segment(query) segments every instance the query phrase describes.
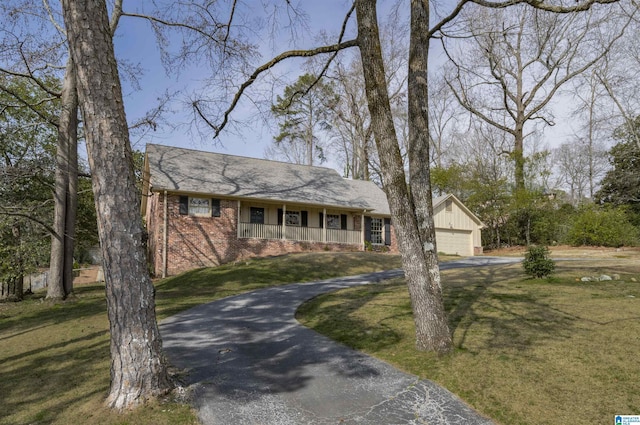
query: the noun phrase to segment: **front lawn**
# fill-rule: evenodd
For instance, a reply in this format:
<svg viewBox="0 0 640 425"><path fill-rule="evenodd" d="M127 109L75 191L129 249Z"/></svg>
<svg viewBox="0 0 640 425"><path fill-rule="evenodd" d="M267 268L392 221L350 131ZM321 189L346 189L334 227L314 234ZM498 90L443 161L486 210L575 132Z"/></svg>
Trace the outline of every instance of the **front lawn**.
<svg viewBox="0 0 640 425"><path fill-rule="evenodd" d="M612 423L615 414L640 414L640 361L640 268L636 257L629 259L610 259L558 262L558 274L550 280L534 280L526 278L520 265L454 270L443 272L445 300L456 349L452 355L443 358L414 351L414 328L406 285L399 279L368 286L349 289L321 296L302 306L298 313L299 320L325 335L391 363L406 371L437 382L458 395L483 414L505 425L557 424L562 423L598 425ZM620 274L620 281L580 283L579 277L603 274Z"/></svg>
<svg viewBox="0 0 640 425"><path fill-rule="evenodd" d="M106 308L104 285L90 284L75 287L75 297L62 303L52 304L44 300L45 292L38 292L20 303L0 303L0 425L28 424L181 425L198 423L190 407L180 400L169 397L165 402L151 404L126 415L116 415L103 408L102 403L107 394L109 385L109 330ZM357 253L328 253L292 255L247 261L233 265L197 270L156 282L157 315L161 319L193 306L234 294L276 285L372 272L400 267L399 256L361 252Z"/></svg>

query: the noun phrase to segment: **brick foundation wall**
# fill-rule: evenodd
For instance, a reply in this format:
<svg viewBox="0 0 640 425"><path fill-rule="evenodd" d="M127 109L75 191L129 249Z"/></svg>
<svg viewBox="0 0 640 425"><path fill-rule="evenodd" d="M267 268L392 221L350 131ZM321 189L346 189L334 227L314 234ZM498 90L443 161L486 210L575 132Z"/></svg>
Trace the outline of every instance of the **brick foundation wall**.
<svg viewBox="0 0 640 425"><path fill-rule="evenodd" d="M179 195L168 195L167 275L173 275L199 267L209 267L250 258L280 255L288 253L333 251L338 252L359 251L363 249L360 245L268 239L237 239L237 228L238 205L236 200L220 200L220 217L197 217L179 214ZM164 236L164 194L154 193L147 199L147 228L149 236L148 247L151 271L157 276L162 276ZM397 244L393 230L391 252L397 252Z"/></svg>

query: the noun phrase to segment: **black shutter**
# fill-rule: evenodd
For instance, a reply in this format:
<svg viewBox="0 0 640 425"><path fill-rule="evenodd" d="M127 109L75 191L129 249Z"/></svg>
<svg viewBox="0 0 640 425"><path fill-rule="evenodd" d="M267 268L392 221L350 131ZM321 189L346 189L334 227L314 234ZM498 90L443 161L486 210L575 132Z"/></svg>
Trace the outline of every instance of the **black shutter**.
<svg viewBox="0 0 640 425"><path fill-rule="evenodd" d="M219 217L221 216L221 212L220 199L212 199L211 202L212 209L211 210L211 216L214 217Z"/></svg>
<svg viewBox="0 0 640 425"><path fill-rule="evenodd" d="M283 213L284 213L283 209L281 209L279 208L277 213L278 219L277 225L282 225L283 223Z"/></svg>
<svg viewBox="0 0 640 425"><path fill-rule="evenodd" d="M345 214L341 214L341 230L346 230L347 228L347 215Z"/></svg>
<svg viewBox="0 0 640 425"><path fill-rule="evenodd" d="M301 226L304 227L308 227L308 212L306 211L301 211Z"/></svg>
<svg viewBox="0 0 640 425"><path fill-rule="evenodd" d="M182 215L188 215L188 196L180 196L179 205L179 214Z"/></svg>
<svg viewBox="0 0 640 425"><path fill-rule="evenodd" d="M385 233L384 238L385 236L384 244L388 246L391 245L391 227L390 229L391 219L389 218L385 218L384 221L384 229Z"/></svg>
<svg viewBox="0 0 640 425"><path fill-rule="evenodd" d="M371 241L371 224L372 220L371 217L367 216L365 216L365 241Z"/></svg>
<svg viewBox="0 0 640 425"><path fill-rule="evenodd" d="M319 227L322 228L324 227L324 218L323 213L319 213Z"/></svg>

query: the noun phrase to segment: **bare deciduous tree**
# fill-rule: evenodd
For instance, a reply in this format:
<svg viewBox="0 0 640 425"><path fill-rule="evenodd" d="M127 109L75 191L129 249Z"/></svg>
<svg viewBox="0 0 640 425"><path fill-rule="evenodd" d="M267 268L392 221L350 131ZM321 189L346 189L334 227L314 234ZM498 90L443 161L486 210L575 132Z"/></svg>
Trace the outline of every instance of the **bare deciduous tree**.
<svg viewBox="0 0 640 425"><path fill-rule="evenodd" d="M525 163L524 146L527 135L534 131L536 122L552 126L554 118L548 107L556 94L565 84L591 67L605 56L613 44L622 36L625 25L620 28L611 28L610 21L603 14L590 11L580 14L562 15L529 8L525 5L498 11L474 10L467 20L473 44L457 51L445 43L453 68L446 78L460 104L478 118L513 136L513 144L509 152L514 162L514 178L516 191L525 190ZM463 60L471 56L474 60L470 62Z"/></svg>

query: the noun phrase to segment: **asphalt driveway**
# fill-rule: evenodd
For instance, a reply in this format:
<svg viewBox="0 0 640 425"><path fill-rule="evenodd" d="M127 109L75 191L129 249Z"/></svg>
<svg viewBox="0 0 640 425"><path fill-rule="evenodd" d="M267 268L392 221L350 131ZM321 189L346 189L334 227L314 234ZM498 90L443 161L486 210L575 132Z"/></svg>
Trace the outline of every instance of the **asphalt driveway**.
<svg viewBox="0 0 640 425"><path fill-rule="evenodd" d="M194 404L202 424L262 424L267 425L298 424L493 424L490 420L481 416L453 394L433 383L402 372L385 363L348 348L300 325L294 318L295 311L301 303L319 294L357 285L365 284L401 275L401 270L390 271L302 284L294 284L261 290L223 299L194 308L164 320L160 326L166 354L173 365L186 371L187 382L192 390ZM520 260L509 258L476 257L443 264L441 269L511 263Z"/></svg>

